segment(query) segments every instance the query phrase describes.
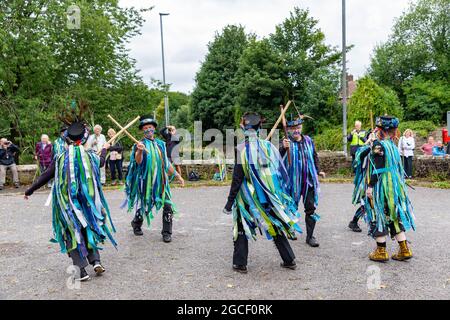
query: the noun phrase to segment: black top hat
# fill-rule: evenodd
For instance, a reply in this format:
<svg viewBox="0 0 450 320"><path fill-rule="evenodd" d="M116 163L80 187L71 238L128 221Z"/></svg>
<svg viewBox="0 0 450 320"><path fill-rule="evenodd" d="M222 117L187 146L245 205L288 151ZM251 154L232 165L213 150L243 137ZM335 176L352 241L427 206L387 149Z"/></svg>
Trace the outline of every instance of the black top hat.
<svg viewBox="0 0 450 320"><path fill-rule="evenodd" d="M152 124L156 129L157 125L157 121L150 116L148 115L143 115L145 116L141 116L140 119L139 129L142 129L145 125Z"/></svg>
<svg viewBox="0 0 450 320"><path fill-rule="evenodd" d="M82 122L76 122L72 124L67 128L67 136L71 141L75 142L79 142L83 143L87 138L88 134L84 123Z"/></svg>
<svg viewBox="0 0 450 320"><path fill-rule="evenodd" d="M252 129L256 130L260 129L262 124L263 120L259 114L255 113L247 113L243 115L243 122L244 130L248 130Z"/></svg>
<svg viewBox="0 0 450 320"><path fill-rule="evenodd" d="M287 127L296 127L302 124L303 123L303 119L299 118L298 119L292 120L287 122Z"/></svg>
<svg viewBox="0 0 450 320"><path fill-rule="evenodd" d="M64 126L61 126L59 131L60 133L64 132L68 129L66 125L62 125Z"/></svg>

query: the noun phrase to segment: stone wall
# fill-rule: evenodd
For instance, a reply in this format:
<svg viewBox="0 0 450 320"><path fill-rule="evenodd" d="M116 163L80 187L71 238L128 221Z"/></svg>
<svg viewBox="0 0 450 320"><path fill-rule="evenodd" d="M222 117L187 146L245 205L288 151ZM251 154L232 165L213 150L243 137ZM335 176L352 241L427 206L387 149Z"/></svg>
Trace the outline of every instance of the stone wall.
<svg viewBox="0 0 450 320"><path fill-rule="evenodd" d="M450 179L450 158L439 158L420 156L416 156L413 161L414 173L414 177L419 178L442 179ZM351 158L347 158L340 152L319 152L320 164L321 170L327 173L328 176L338 174L350 175L351 165ZM183 175L192 170L196 171L200 175L201 179L208 180L212 178L216 170L216 166L213 162L209 161L188 160L183 162L182 167ZM37 165L19 165L18 170L21 183L26 185L32 183L36 173ZM227 170L230 174L233 169L233 160L227 160ZM8 171L6 184L11 184L11 173ZM127 163L124 163L124 170L126 173Z"/></svg>

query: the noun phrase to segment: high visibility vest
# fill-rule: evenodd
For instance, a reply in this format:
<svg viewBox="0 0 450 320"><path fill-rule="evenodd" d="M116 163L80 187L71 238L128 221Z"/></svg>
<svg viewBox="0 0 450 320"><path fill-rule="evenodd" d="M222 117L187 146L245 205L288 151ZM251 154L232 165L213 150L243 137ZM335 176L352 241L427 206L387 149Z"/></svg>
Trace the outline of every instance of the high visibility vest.
<svg viewBox="0 0 450 320"><path fill-rule="evenodd" d="M366 132L362 130L358 133L353 134L352 136L352 140L350 145L353 146L360 145L364 145L364 141L361 139L366 137Z"/></svg>

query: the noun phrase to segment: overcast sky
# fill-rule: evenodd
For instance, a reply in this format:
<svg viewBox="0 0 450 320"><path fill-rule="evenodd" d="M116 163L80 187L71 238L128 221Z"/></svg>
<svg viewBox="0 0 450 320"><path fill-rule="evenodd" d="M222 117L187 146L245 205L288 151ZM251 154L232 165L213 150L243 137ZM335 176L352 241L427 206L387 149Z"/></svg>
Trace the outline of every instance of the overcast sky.
<svg viewBox="0 0 450 320"><path fill-rule="evenodd" d="M160 35L159 12L167 12L171 15L164 17L164 37L166 65L166 81L172 84L172 90L190 93L194 85L194 78L207 51L207 45L213 38L215 33L228 24L242 24L248 32L253 32L262 37L274 32L275 26L283 21L294 7L309 8L311 15L319 21L319 26L326 36L326 43L341 48L341 0L174 0L120 0L121 6L133 6L137 8L155 6L153 10L145 14L146 21L142 29L142 35L133 39L129 45L131 56L137 60L137 66L146 83L150 83L150 78L162 79L161 44ZM394 21L408 6L409 0L347 0L347 45L353 44L354 48L348 55L348 70L357 78L363 75L368 67L373 47L377 44L386 40Z"/></svg>

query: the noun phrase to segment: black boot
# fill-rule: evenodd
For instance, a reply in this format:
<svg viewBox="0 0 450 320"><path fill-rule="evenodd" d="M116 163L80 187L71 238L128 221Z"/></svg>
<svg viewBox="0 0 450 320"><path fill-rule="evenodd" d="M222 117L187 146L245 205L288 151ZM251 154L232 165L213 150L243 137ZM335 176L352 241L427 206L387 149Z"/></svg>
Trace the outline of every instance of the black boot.
<svg viewBox="0 0 450 320"><path fill-rule="evenodd" d="M75 280L78 281L85 282L83 281L87 281L91 278L90 277L89 275L85 269L86 268L80 268L80 274L75 276Z"/></svg>
<svg viewBox="0 0 450 320"><path fill-rule="evenodd" d="M172 229L173 213L172 209L170 205L164 205L163 212L163 228L161 234L162 234L163 242L168 243L172 241L171 234L172 236Z"/></svg>
<svg viewBox="0 0 450 320"><path fill-rule="evenodd" d="M242 265L233 265L233 270L240 273L244 273L244 274L248 272L247 267L248 266Z"/></svg>
<svg viewBox="0 0 450 320"><path fill-rule="evenodd" d="M362 230L359 226L357 220L356 222L352 220L349 224L348 227L354 232L362 232Z"/></svg>
<svg viewBox="0 0 450 320"><path fill-rule="evenodd" d="M136 215L134 219L132 220L131 225L133 229L134 234L137 236L142 236L143 234L142 227L141 229L143 222L143 217L140 215Z"/></svg>
<svg viewBox="0 0 450 320"><path fill-rule="evenodd" d="M305 221L307 232L306 243L312 247L317 247L320 245L319 244L313 235L314 230L316 222L316 220L310 215L306 215L305 217Z"/></svg>

